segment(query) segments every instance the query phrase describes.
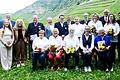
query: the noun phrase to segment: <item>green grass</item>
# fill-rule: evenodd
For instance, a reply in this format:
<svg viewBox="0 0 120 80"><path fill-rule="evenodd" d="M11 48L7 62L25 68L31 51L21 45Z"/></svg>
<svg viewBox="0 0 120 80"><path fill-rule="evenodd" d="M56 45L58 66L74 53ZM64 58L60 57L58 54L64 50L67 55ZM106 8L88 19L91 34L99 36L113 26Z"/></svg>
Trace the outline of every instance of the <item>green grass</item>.
<svg viewBox="0 0 120 80"><path fill-rule="evenodd" d="M36 71L32 73L31 70L31 61L26 61L26 65L24 67L16 68L14 65L11 70L7 71L2 70L1 66L0 69L0 80L120 80L120 64L116 63L118 64L114 65L114 71L110 73L108 73L98 70L99 69L94 70L90 73L86 73L82 70L76 71L73 69L70 70L66 72L62 71L64 70L60 71L56 71L56 70L53 72L52 72L48 69L44 71L39 70L39 69Z"/></svg>

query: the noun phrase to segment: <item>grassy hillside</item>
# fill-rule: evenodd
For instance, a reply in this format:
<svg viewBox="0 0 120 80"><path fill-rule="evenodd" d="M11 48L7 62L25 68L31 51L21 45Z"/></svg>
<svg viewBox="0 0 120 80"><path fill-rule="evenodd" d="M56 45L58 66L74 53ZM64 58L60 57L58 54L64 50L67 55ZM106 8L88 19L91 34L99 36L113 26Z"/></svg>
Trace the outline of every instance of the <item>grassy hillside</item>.
<svg viewBox="0 0 120 80"><path fill-rule="evenodd" d="M40 19L40 22L44 22L42 23L46 24L46 18L50 16L54 18L54 22L56 22L58 20L58 16L61 14L63 14L67 16L67 15L71 15L73 17L78 16L82 19L83 14L84 12L88 12L90 14L90 18L94 12L97 12L100 16L103 15L103 10L107 8L111 11L110 12L116 15L117 15L117 14L120 10L120 4L119 6L120 0L89 0L91 1L87 0L49 0L49 3L48 0L44 0L44 3L43 0L38 0L38 1L33 4L33 5L26 7L26 8L15 13L13 19L22 18L24 19L26 24L31 21L32 15L35 14L39 15ZM82 2L79 2L80 1ZM78 4L79 3L81 4Z"/></svg>

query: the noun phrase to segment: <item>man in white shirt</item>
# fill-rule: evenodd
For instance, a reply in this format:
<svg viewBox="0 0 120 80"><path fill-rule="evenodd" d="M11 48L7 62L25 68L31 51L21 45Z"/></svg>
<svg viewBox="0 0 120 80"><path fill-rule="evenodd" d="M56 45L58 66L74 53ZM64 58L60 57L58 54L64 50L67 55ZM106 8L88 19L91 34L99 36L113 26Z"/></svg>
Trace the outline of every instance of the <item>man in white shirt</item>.
<svg viewBox="0 0 120 80"><path fill-rule="evenodd" d="M75 32L74 34L79 38L80 38L80 37L84 32L84 26L81 24L80 23L79 17L75 17L74 21L76 22L69 27L74 28Z"/></svg>
<svg viewBox="0 0 120 80"><path fill-rule="evenodd" d="M58 64L58 70L61 70L61 64L60 59L63 55L62 52L61 48L62 50L62 37L58 35L59 33L58 29L56 28L53 29L53 34L54 35L50 36L49 41L49 47L50 53L49 51L48 56L51 66L51 71L55 70L54 69L54 59L55 57Z"/></svg>
<svg viewBox="0 0 120 80"><path fill-rule="evenodd" d="M63 47L65 51L65 71L67 71L69 59L72 55L75 59L75 69L78 70L79 56L78 50L79 48L79 40L77 36L75 35L74 34L75 31L74 28L69 28L69 33L64 39L64 47Z"/></svg>
<svg viewBox="0 0 120 80"><path fill-rule="evenodd" d="M45 37L44 36L45 31L44 30L40 30L39 33L39 37L35 38L33 41L32 47L33 51L32 56L32 71L35 71L37 62L38 59L41 65L41 69L44 70L45 68L45 63L46 55L45 51L47 50L49 46L49 42L47 38Z"/></svg>

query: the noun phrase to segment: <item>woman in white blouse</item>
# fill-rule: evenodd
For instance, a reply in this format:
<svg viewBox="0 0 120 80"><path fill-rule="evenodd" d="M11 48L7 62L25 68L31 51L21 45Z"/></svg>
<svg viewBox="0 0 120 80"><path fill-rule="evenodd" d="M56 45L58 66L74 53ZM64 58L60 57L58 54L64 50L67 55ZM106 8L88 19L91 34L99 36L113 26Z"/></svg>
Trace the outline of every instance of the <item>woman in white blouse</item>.
<svg viewBox="0 0 120 80"><path fill-rule="evenodd" d="M35 71L37 62L38 59L41 65L41 70L44 70L46 66L45 65L46 54L46 50L48 50L49 42L49 40L45 37L44 36L45 31L44 30L40 30L39 33L39 37L35 38L33 41L32 47L33 51L32 56L32 71Z"/></svg>
<svg viewBox="0 0 120 80"><path fill-rule="evenodd" d="M104 27L107 35L110 37L112 43L111 48L110 50L112 51L110 51L112 55L111 58L113 63L115 63L115 50L117 45L118 39L119 29L120 31L119 25L116 21L115 17L112 13L111 15L110 13L108 23L106 23Z"/></svg>
<svg viewBox="0 0 120 80"><path fill-rule="evenodd" d="M53 30L53 34L54 35L50 36L49 41L49 48L50 52L48 54L49 59L51 66L51 71L55 70L54 69L54 58L55 58L58 64L58 70L61 70L61 61L60 60L61 56L63 56L62 52L61 48L62 50L62 41L63 43L62 38L63 37L59 36L59 30L56 28L54 28Z"/></svg>
<svg viewBox="0 0 120 80"><path fill-rule="evenodd" d="M98 28L103 27L102 23L103 22L99 21L99 15L96 13L93 14L93 19L88 23L88 27L89 25L92 29L94 26L97 31L98 31Z"/></svg>
<svg viewBox="0 0 120 80"><path fill-rule="evenodd" d="M75 59L75 69L78 70L79 56L78 50L79 48L79 41L78 37L73 33L75 32L74 28L69 28L69 33L64 39L64 47L63 47L65 51L65 69L63 70L67 71L68 67L69 60L72 55Z"/></svg>

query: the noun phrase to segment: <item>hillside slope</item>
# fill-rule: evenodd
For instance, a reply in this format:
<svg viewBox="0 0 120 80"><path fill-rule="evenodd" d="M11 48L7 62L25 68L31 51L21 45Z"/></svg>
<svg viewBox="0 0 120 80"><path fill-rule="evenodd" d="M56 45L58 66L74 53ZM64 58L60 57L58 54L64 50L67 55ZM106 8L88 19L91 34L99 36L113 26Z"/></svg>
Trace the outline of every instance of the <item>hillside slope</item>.
<svg viewBox="0 0 120 80"><path fill-rule="evenodd" d="M38 0L38 1L31 5L27 7L26 8L19 11L15 13L13 18L15 19L19 18L23 18L27 24L31 19L33 14L35 14L39 15L40 19L41 22L46 23L46 18L49 16L53 17L55 22L57 20L59 15L62 14L67 15L71 15L72 17L77 16L79 16L81 19L84 12L88 12L90 15L90 16L95 12L96 12L101 15L103 14L103 10L107 8L109 9L111 13L116 14L120 11L120 4L119 6L120 0L89 0L91 1L87 0Z"/></svg>

